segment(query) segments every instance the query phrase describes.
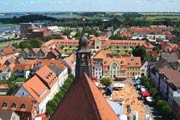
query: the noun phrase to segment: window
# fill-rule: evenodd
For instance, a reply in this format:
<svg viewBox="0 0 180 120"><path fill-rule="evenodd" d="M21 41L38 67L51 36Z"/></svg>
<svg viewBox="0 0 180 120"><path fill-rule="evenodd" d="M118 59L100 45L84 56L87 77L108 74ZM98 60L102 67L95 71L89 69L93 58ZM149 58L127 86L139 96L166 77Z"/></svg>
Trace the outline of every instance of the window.
<svg viewBox="0 0 180 120"><path fill-rule="evenodd" d="M7 101L3 103L2 107L7 107L8 106L8 102Z"/></svg>
<svg viewBox="0 0 180 120"><path fill-rule="evenodd" d="M11 107L12 108L16 108L16 105L18 104L14 103L13 103Z"/></svg>
<svg viewBox="0 0 180 120"><path fill-rule="evenodd" d="M23 103L20 108L21 108L25 109L26 107L26 103Z"/></svg>

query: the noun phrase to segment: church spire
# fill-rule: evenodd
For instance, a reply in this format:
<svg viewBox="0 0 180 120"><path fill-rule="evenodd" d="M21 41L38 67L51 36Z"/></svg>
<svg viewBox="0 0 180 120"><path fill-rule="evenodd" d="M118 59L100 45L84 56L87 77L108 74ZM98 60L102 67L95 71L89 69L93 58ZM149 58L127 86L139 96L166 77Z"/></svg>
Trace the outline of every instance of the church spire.
<svg viewBox="0 0 180 120"><path fill-rule="evenodd" d="M76 67L75 80L79 80L85 72L87 74L89 78L92 78L92 74L91 59L91 52L88 48L88 41L86 35L85 37L84 29L81 37L79 41L79 45L78 49L76 53Z"/></svg>

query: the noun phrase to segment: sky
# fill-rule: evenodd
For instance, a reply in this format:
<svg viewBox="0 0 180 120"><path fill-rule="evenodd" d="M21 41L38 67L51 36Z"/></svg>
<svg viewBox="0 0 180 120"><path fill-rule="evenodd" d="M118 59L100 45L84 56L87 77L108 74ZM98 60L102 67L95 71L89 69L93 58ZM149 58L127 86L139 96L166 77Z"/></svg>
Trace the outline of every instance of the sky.
<svg viewBox="0 0 180 120"><path fill-rule="evenodd" d="M110 12L180 12L180 0L0 0L0 13L7 12L52 12L65 12L70 11L74 12L78 11L87 12L95 11Z"/></svg>

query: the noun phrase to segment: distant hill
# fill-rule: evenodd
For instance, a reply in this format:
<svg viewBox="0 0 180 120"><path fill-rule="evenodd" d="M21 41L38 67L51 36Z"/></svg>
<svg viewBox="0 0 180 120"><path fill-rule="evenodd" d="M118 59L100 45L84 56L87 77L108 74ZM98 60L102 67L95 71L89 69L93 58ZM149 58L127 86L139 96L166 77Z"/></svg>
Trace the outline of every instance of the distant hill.
<svg viewBox="0 0 180 120"><path fill-rule="evenodd" d="M50 21L57 21L57 19L52 17L48 17L43 15L25 15L17 18L15 15L13 18L2 18L1 17L0 22L7 24L6 23L10 24L9 23L11 24L20 23L32 22L37 21L49 20Z"/></svg>

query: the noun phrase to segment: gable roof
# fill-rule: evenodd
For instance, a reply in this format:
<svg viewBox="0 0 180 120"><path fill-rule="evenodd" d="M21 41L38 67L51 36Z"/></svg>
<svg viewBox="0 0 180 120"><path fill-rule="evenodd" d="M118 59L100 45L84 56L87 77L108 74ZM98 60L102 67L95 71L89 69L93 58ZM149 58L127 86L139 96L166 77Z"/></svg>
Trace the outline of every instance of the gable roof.
<svg viewBox="0 0 180 120"><path fill-rule="evenodd" d="M31 112L34 106L33 104L33 100L32 98L24 97L20 96L22 97L16 96L0 96L0 110L5 110L20 111L27 112ZM7 103L7 107L3 107L4 102L5 103ZM16 105L13 109L12 107L13 103L17 104ZM24 105L25 103L25 107L23 108L21 108L23 103Z"/></svg>
<svg viewBox="0 0 180 120"><path fill-rule="evenodd" d="M168 81L173 83L176 87L180 87L180 81L179 80L180 76L180 72L177 71L172 69L167 68L163 68L159 70L159 73L164 74L168 79Z"/></svg>
<svg viewBox="0 0 180 120"><path fill-rule="evenodd" d="M39 103L44 100L44 99L49 93L49 89L42 83L44 82L40 82L42 81L35 75L25 83L24 82L23 86L34 99Z"/></svg>
<svg viewBox="0 0 180 120"><path fill-rule="evenodd" d="M51 69L46 66L44 66L40 68L36 73L37 76L41 78L41 80L45 82L46 84L47 82L47 87L50 88L54 85L57 80L56 72L55 74Z"/></svg>
<svg viewBox="0 0 180 120"><path fill-rule="evenodd" d="M15 64L14 68L13 69L14 72L19 69L24 70L22 71L26 70L30 70L31 66L27 64Z"/></svg>
<svg viewBox="0 0 180 120"><path fill-rule="evenodd" d="M6 70L7 66L5 65L0 65L0 72L2 72Z"/></svg>
<svg viewBox="0 0 180 120"><path fill-rule="evenodd" d="M104 40L108 40L108 38L104 36L100 36L98 37L94 36L89 40L102 40L100 41Z"/></svg>
<svg viewBox="0 0 180 120"><path fill-rule="evenodd" d="M53 120L57 120L57 118L60 120L83 120L87 119L92 120L118 120L118 118L114 111L113 110L109 105L106 100L102 95L98 89L86 74L84 74L80 80L75 82L74 80L74 82L62 100L54 113L50 119Z"/></svg>
<svg viewBox="0 0 180 120"><path fill-rule="evenodd" d="M22 57L18 59L17 60L16 62L20 64L24 64L26 62L24 58Z"/></svg>
<svg viewBox="0 0 180 120"><path fill-rule="evenodd" d="M36 54L39 52L40 48L32 48L32 51Z"/></svg>
<svg viewBox="0 0 180 120"><path fill-rule="evenodd" d="M37 63L40 62L44 65L49 66L47 67L51 66L55 66L59 68L60 69L65 69L65 66L62 64L60 63L63 61L59 60L51 60L43 59L45 60L37 59L36 61Z"/></svg>
<svg viewBox="0 0 180 120"><path fill-rule="evenodd" d="M16 59L12 58L8 59L7 59L5 63L7 62L11 64L11 63L15 63Z"/></svg>
<svg viewBox="0 0 180 120"><path fill-rule="evenodd" d="M67 64L71 67L74 66L73 61L77 60L76 59L76 56L73 54L71 55L63 60L63 61L67 62L65 63Z"/></svg>
<svg viewBox="0 0 180 120"><path fill-rule="evenodd" d="M13 54L13 49L8 47L4 48L3 47L2 51L5 55L9 54Z"/></svg>

